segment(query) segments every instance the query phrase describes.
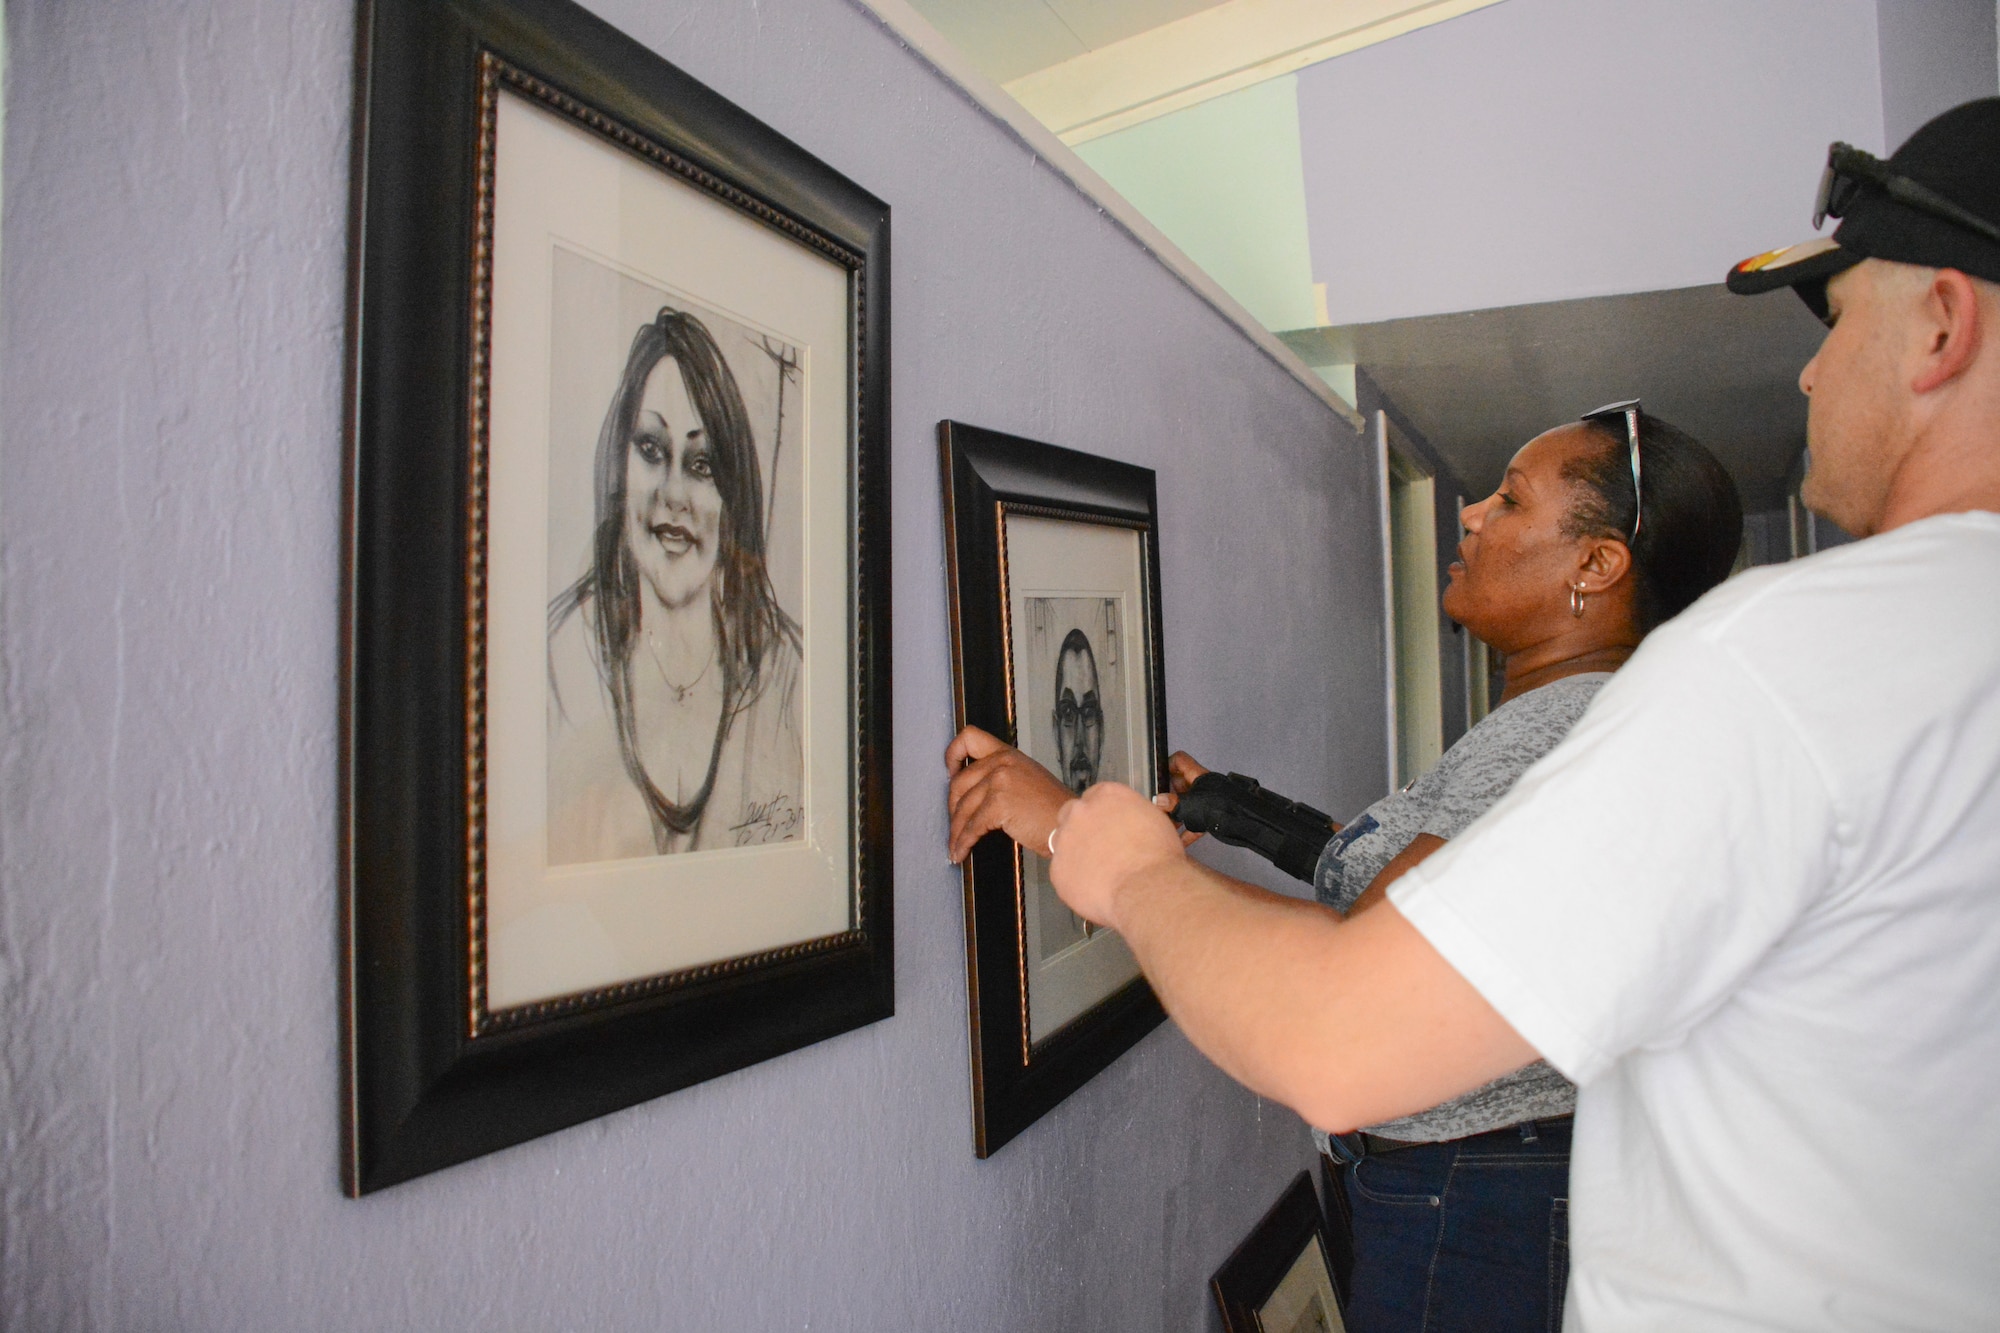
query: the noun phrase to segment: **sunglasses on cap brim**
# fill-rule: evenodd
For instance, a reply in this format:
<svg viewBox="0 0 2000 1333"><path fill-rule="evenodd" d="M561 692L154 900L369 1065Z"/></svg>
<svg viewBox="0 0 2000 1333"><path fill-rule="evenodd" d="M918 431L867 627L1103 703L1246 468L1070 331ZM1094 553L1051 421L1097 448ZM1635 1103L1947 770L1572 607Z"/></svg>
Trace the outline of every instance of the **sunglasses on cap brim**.
<svg viewBox="0 0 2000 1333"><path fill-rule="evenodd" d="M1994 242L2000 242L2000 227L1965 209L1939 193L1910 178L1892 171L1887 163L1842 141L1831 144L1828 159L1819 187L1813 219L1814 228L1823 227L1826 217L1844 217L1864 188L1874 188L1903 205L1972 232Z"/></svg>

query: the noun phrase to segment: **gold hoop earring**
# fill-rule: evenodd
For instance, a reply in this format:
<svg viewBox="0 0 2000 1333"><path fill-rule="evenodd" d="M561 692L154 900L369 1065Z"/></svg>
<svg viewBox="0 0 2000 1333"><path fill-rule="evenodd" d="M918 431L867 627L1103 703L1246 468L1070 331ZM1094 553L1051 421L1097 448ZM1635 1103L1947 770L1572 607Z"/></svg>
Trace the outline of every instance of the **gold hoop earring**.
<svg viewBox="0 0 2000 1333"><path fill-rule="evenodd" d="M1580 619L1584 614L1584 592L1582 583L1570 585L1570 608L1573 616Z"/></svg>

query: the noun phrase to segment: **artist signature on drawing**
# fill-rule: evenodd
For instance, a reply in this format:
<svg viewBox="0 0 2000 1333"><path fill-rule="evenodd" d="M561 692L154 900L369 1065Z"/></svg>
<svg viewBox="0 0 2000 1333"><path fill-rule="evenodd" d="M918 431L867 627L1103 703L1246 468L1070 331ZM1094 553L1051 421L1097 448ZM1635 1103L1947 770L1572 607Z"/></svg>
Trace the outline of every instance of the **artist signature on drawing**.
<svg viewBox="0 0 2000 1333"><path fill-rule="evenodd" d="M788 840L797 834L802 821L802 811L790 795L780 794L767 800L753 803L749 806L746 819L730 827L737 846L749 846Z"/></svg>

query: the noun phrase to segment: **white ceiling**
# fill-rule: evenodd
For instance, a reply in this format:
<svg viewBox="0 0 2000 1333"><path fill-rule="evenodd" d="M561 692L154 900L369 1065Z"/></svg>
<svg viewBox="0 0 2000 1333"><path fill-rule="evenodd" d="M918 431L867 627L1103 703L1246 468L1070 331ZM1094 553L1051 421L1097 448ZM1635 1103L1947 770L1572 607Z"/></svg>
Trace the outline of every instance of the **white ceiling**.
<svg viewBox="0 0 2000 1333"><path fill-rule="evenodd" d="M912 0L913 5L951 44L1068 144L1082 143L1492 4L1500 0Z"/></svg>
<svg viewBox="0 0 2000 1333"><path fill-rule="evenodd" d="M1224 0L910 0L913 6L996 82L1004 83L1221 4Z"/></svg>

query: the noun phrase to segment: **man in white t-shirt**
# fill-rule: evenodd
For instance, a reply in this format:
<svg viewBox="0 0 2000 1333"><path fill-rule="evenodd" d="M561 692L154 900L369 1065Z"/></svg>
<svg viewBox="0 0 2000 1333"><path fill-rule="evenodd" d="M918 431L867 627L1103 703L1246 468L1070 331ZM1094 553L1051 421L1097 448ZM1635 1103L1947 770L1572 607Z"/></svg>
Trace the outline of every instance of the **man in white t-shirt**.
<svg viewBox="0 0 2000 1333"><path fill-rule="evenodd" d="M1342 922L1328 911L1228 880L1187 859L1168 820L1130 790L1104 784L1066 806L1054 840L1053 883L1078 912L1123 931L1180 1027L1227 1071L1323 1126L1371 1124L1445 1100L1541 1056L1580 1085L1572 1179L1569 1329L2000 1327L2000 98L1939 116L1885 163L1835 144L1817 217L1843 217L1833 237L1745 261L1729 277L1739 292L1793 286L1832 328L1799 382L1810 399L1808 505L1866 541L1734 579L1650 637L1562 743L1482 820L1399 880L1385 909ZM1643 447L1634 444L1643 510Z"/></svg>

